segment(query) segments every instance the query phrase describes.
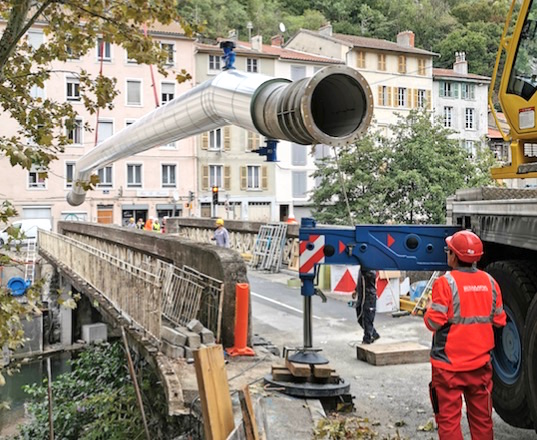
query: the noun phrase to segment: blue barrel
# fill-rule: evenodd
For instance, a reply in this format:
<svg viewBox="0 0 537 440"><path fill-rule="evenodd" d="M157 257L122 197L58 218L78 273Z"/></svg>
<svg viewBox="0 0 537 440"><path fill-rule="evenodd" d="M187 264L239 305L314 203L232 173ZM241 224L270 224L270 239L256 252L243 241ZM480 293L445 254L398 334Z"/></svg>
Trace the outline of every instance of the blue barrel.
<svg viewBox="0 0 537 440"><path fill-rule="evenodd" d="M7 288L11 290L11 294L14 296L22 296L30 285L30 281L25 281L23 278L19 277L13 277L8 281L7 286Z"/></svg>

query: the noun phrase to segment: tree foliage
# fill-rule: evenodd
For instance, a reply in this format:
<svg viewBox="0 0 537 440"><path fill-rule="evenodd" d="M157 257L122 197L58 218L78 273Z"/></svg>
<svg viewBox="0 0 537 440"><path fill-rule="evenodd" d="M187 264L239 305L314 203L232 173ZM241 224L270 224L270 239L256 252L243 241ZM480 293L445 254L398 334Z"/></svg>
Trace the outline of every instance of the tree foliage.
<svg viewBox="0 0 537 440"><path fill-rule="evenodd" d="M144 25L150 29L156 23L167 24L178 21L188 34L192 29L179 15L175 0L137 0L128 2L121 0L1 0L0 5L0 16L6 24L0 39L0 104L4 117L8 117L17 122L19 126L17 133L8 135L0 133L0 154L8 158L11 165L30 169L34 165L46 168L70 142L66 134L66 128L74 128L76 112L68 102L57 102L51 99L38 97L33 91L37 88L43 88L46 81L60 69L62 74L68 73L79 78L81 100L91 114L101 108L112 107L114 98L118 93L115 88L116 79L101 75L93 76L84 70L74 70L73 64L61 66L60 62L83 56L96 47L97 38L124 47L132 58L139 62L156 65L163 74L168 74L164 67L167 55L160 45L144 34ZM24 343L20 323L21 317L31 312L33 305L32 300L28 305L20 304L5 290L0 290L0 350L6 343L11 350ZM34 25L41 26L48 42L34 47L27 37L27 31ZM0 221L6 223L16 212L7 200L0 207ZM190 77L187 71L175 72L177 81L184 81Z"/></svg>
<svg viewBox="0 0 537 440"><path fill-rule="evenodd" d="M100 440L144 438L144 428L133 385L129 375L123 346L119 343L107 344L93 346L82 352L78 358L71 362L71 372L61 375L52 382L54 431L56 438L79 440ZM139 378L150 431L155 438L171 438L178 434L177 422L165 416L165 399L162 387L156 385L156 378L149 369L142 371ZM25 391L32 397L28 408L33 420L20 428L19 440L49 438L47 384L46 378L43 383L26 386Z"/></svg>
<svg viewBox="0 0 537 440"><path fill-rule="evenodd" d="M314 215L320 222L333 224L366 223L376 224L391 221L398 223L445 223L445 199L460 188L492 184L489 170L494 161L490 152L486 147L477 150L476 158L468 158L468 152L457 141L449 138L451 132L443 127L439 121L432 121L430 114L424 111L412 111L406 118L400 117L398 124L392 125L393 137L384 138L368 135L352 146L342 148L338 153L339 159L325 158L315 175L322 181L314 190L311 199L315 207ZM343 191L345 186L352 219L348 220L347 208Z"/></svg>
<svg viewBox="0 0 537 440"><path fill-rule="evenodd" d="M120 0L105 0L88 2L84 0L12 0L0 2L0 15L6 22L6 27L0 40L0 104L5 114L18 122L20 129L15 136L0 135L0 150L13 164L29 169L34 165L48 166L69 142L64 127L74 127L76 112L70 104L36 96L31 92L37 88L43 88L45 83L58 68L56 63L83 56L96 46L98 37L109 43L123 46L129 52L129 56L141 63L155 64L163 74L167 74L164 68L166 53L149 37L144 35L143 26L151 26L156 22L167 24L179 20L188 33L191 28L179 17L174 0L153 1L143 0L128 2ZM119 93L115 89L116 80L102 75L92 76L85 70L76 70L70 65L68 73L79 78L81 99L91 114L99 108L112 107L113 98ZM43 31L47 37L47 43L34 47L28 39L26 32L35 24L43 25ZM188 78L187 72L178 72L178 81Z"/></svg>
<svg viewBox="0 0 537 440"><path fill-rule="evenodd" d="M354 144L342 147L335 151L337 157L329 156L321 160L314 174L315 178L320 178L322 183L316 187L311 197L314 207L314 217L321 223L330 224L383 223L388 219L385 207L385 197L382 187L385 176L387 152L385 147L380 143L377 135L367 134ZM350 217L347 208L347 201L350 207Z"/></svg>
<svg viewBox="0 0 537 440"><path fill-rule="evenodd" d="M258 0L233 0L224 4L221 0L180 0L179 10L188 20L203 26L200 35L205 38L227 37L231 29L237 30L240 39L245 40L248 34L247 23L252 22L252 33L263 35L266 44L278 31L278 23L283 22L287 28L286 37L290 37L301 28L308 29L317 29L328 22L332 24L334 32L384 39L394 41L397 34L402 31L411 30L415 33L415 46L439 53L440 57L434 57L435 67L452 67L455 52L466 51L471 72L487 76L491 75L505 19L511 0L366 0L358 2L351 0L316 0L311 2L290 0L269 0L262 3Z"/></svg>

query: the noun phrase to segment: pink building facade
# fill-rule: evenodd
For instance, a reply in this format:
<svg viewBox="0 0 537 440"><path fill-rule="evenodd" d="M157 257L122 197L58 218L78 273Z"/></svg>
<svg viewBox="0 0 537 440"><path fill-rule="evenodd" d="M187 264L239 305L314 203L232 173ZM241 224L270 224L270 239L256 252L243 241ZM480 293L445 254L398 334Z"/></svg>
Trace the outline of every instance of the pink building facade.
<svg viewBox="0 0 537 440"><path fill-rule="evenodd" d="M195 190L197 177L194 139L192 138L161 146L116 162L98 171L101 183L87 194L86 202L74 208L67 203L66 196L71 187L74 168L77 159L108 137L118 132L159 105L164 104L192 87L192 80L178 84L174 76L183 68L195 78L194 40L186 37L178 25L150 31L152 35L169 53L166 78L153 68L153 81L150 66L131 61L122 47L95 42L95 48L83 57L63 63L55 62L52 67L55 71L43 89L36 89L33 93L56 101L71 103L78 114L77 127L69 131L59 126L73 141L51 166L47 176L40 169L24 170L19 167L12 167L6 158L0 158L0 170L3 176L2 199L9 200L14 204L20 218L51 218L55 227L58 220L77 220L125 225L131 216L135 219L189 214L185 208L190 192ZM77 75L83 69L95 76L102 69L103 75L116 78L118 94L114 101L113 109L100 110L98 116L89 114L80 100ZM46 44L46 36L38 25L27 33L32 45ZM4 134L16 133L17 125L8 115L0 115L0 122ZM92 130L83 129L86 123Z"/></svg>

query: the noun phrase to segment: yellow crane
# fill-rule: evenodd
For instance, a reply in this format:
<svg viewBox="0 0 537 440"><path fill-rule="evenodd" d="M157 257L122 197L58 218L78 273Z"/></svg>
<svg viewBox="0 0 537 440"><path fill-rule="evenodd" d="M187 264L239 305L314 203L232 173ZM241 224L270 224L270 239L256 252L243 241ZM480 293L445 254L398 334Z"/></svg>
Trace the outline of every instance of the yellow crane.
<svg viewBox="0 0 537 440"><path fill-rule="evenodd" d="M513 0L507 17L498 52L489 92L489 105L493 116L500 132L505 141L511 141L511 165L492 169L492 175L495 179L518 178L537 178L537 156L531 156L528 150L537 143L536 109L537 103L537 39L537 2L530 0ZM497 97L500 103L510 129L509 136L503 131L498 119L494 106L494 101ZM501 71L501 81L496 85ZM519 4L521 8L515 14Z"/></svg>

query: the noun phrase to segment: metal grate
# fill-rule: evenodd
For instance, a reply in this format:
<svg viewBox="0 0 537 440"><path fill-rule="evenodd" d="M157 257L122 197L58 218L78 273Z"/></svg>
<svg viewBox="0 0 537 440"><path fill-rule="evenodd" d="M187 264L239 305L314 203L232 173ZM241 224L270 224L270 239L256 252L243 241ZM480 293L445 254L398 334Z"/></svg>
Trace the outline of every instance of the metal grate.
<svg viewBox="0 0 537 440"><path fill-rule="evenodd" d="M185 326L193 319L197 319L207 328L214 332L216 340L220 340L224 285L222 281L210 277L187 266L180 268L175 267L172 273L165 277L163 288L163 314L172 324Z"/></svg>
<svg viewBox="0 0 537 440"><path fill-rule="evenodd" d="M176 267L166 280L163 289L163 315L173 323L177 325L185 325L193 319L197 317L199 311L203 287L199 279L196 275L182 269Z"/></svg>
<svg viewBox="0 0 537 440"><path fill-rule="evenodd" d="M221 341L221 332L222 314L224 295L224 285L223 281L211 277L199 272L192 268L185 265L183 270L194 273L199 277L199 281L204 287L198 315L197 319L207 328L213 332L217 341Z"/></svg>
<svg viewBox="0 0 537 440"><path fill-rule="evenodd" d="M265 225L261 226L255 242L252 258L250 265L253 268L261 270L268 270L272 272L279 272L280 270L283 257L283 253L286 241L287 224L283 223Z"/></svg>

